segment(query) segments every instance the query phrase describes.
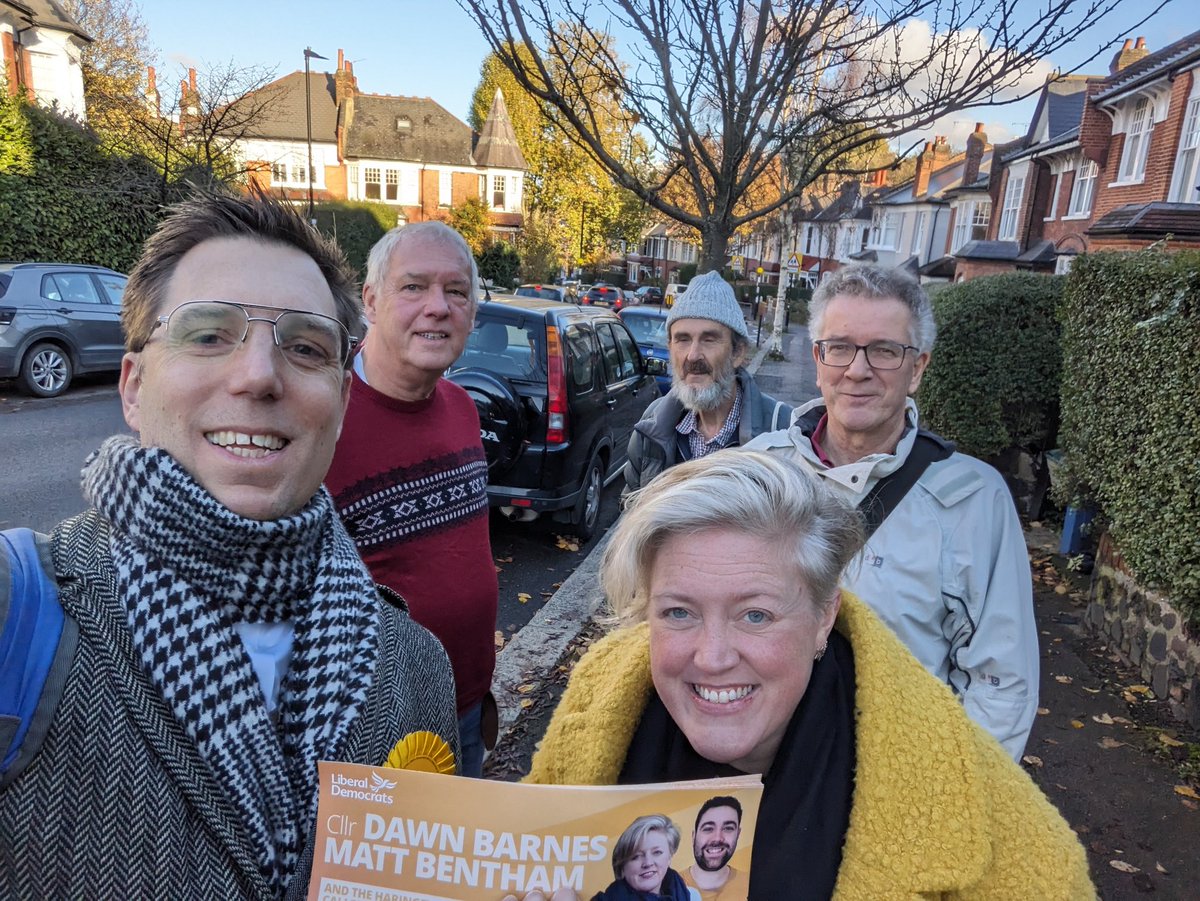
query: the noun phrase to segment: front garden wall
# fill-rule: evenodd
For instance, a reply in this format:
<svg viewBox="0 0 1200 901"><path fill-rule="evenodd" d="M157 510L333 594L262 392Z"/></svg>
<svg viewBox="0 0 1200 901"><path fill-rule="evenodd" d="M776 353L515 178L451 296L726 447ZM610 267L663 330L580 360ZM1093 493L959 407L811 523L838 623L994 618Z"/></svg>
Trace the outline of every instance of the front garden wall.
<svg viewBox="0 0 1200 901"><path fill-rule="evenodd" d="M1144 588L1134 579L1110 535L1106 533L1099 542L1086 617L1089 628L1103 638L1133 666L1139 669L1143 679L1157 698L1166 701L1174 716L1200 729L1200 631L1186 619L1164 594Z"/></svg>

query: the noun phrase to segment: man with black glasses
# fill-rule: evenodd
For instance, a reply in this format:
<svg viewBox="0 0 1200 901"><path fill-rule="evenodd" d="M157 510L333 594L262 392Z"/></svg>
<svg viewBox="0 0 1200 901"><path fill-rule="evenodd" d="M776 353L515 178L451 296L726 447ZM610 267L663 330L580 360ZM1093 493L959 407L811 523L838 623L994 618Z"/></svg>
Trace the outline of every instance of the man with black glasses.
<svg viewBox="0 0 1200 901"><path fill-rule="evenodd" d="M382 765L398 742L415 732L436 734L457 751L453 680L445 651L393 594L377 589L321 483L330 464L350 392L351 348L360 329L361 304L342 254L287 205L267 198L209 195L179 204L147 242L124 293L122 319L126 341L119 388L126 422L135 433L110 437L84 464L81 481L87 509L44 536L12 529L0 535L0 892L2 898L306 898L315 834L319 760Z"/></svg>
<svg viewBox="0 0 1200 901"><path fill-rule="evenodd" d="M810 306L810 328L821 396L794 411L790 430L762 436L748 446L784 453L836 487L864 512L869 534L858 565L849 567L846 586L867 602L907 645L914 655L961 698L967 712L1019 760L1036 714L1039 665L1029 563L1020 523L1007 487L993 467L954 451L950 443L921 429L913 398L930 358L936 332L930 302L916 280L901 271L873 266L854 266L837 271L817 288Z"/></svg>

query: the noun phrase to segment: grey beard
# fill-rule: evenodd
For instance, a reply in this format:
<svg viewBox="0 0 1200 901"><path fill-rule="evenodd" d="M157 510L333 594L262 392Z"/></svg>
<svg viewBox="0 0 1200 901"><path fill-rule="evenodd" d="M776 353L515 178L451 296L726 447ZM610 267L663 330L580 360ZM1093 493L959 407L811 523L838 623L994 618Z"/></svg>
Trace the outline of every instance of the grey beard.
<svg viewBox="0 0 1200 901"><path fill-rule="evenodd" d="M709 412L718 408L732 399L736 390L736 373L734 367L726 366L713 374L714 381L706 387L698 388L685 384L680 380L674 380L670 392L686 409L699 413Z"/></svg>

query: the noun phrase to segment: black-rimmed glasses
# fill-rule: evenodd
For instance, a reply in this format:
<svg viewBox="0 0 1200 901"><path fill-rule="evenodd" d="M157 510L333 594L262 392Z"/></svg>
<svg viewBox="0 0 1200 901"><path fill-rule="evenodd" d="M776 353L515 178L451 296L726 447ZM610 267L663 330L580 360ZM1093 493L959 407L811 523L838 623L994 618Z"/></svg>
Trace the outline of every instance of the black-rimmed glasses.
<svg viewBox="0 0 1200 901"><path fill-rule="evenodd" d="M221 357L230 354L246 340L251 321L271 322L275 343L286 360L301 371L313 372L346 367L357 342L339 320L322 314L250 304L211 300L196 300L183 303L170 313L157 318L154 329L164 326L166 342L189 355L200 357ZM251 315L251 311L270 310L275 316Z"/></svg>
<svg viewBox="0 0 1200 901"><path fill-rule="evenodd" d="M866 345L860 345L837 339L824 339L813 341L818 348L819 360L825 365L841 368L850 367L860 351L864 352L868 365L874 370L895 370L902 366L906 353L919 351L918 347L885 340L872 342Z"/></svg>

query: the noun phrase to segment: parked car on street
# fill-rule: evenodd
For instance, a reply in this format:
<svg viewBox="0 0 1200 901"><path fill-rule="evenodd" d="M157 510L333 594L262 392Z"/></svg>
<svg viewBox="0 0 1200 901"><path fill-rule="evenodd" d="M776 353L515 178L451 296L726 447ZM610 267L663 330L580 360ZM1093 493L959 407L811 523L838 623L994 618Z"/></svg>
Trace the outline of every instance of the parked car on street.
<svg viewBox="0 0 1200 901"><path fill-rule="evenodd" d="M545 284L525 284L519 286L514 292L515 296L547 299L562 302L572 302L567 287Z"/></svg>
<svg viewBox="0 0 1200 901"><path fill-rule="evenodd" d="M604 486L621 475L631 431L659 390L630 332L613 312L523 296L483 303L477 309L475 326L463 352L446 375L472 395L480 414L482 439L489 466L488 502L511 520L530 521L546 513L586 540L596 529Z"/></svg>
<svg viewBox="0 0 1200 901"><path fill-rule="evenodd" d="M54 397L67 390L76 374L120 369L125 347L120 322L121 300L127 279L124 274L99 266L58 263L20 263L4 262L0 264L0 378L17 378L22 389L33 396Z"/></svg>
<svg viewBox="0 0 1200 901"><path fill-rule="evenodd" d="M618 314L630 331L649 367L654 370L660 392L665 396L671 388L670 359L668 345L667 317L670 311L660 306L639 306L622 309Z"/></svg>
<svg viewBox="0 0 1200 901"><path fill-rule="evenodd" d="M664 295L662 290L656 286L643 286L636 289L635 293L638 298L638 302L642 304L662 304Z"/></svg>
<svg viewBox="0 0 1200 901"><path fill-rule="evenodd" d="M580 303L584 305L601 306L608 306L615 310L619 310L627 304L625 292L621 288L605 283L595 283L586 293L581 296Z"/></svg>
<svg viewBox="0 0 1200 901"><path fill-rule="evenodd" d="M686 284L672 283L667 285L664 294L663 305L668 308L672 306L677 298L686 290Z"/></svg>

